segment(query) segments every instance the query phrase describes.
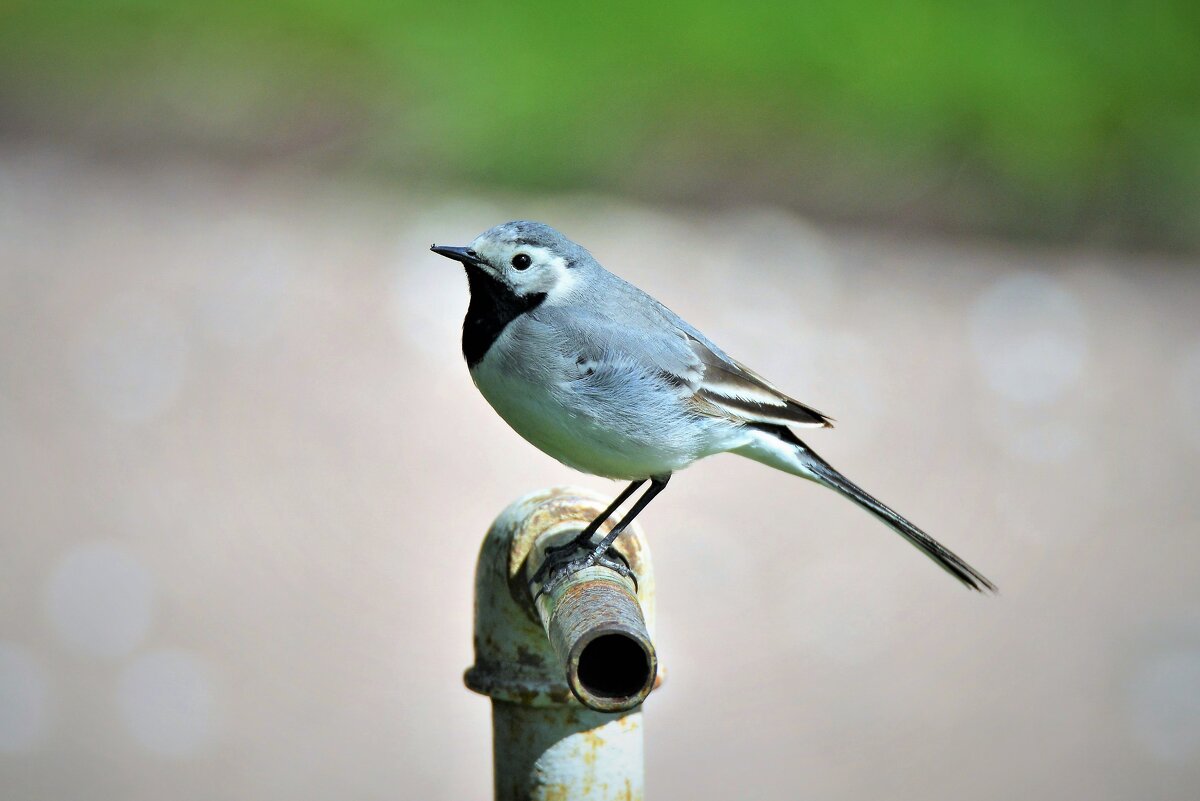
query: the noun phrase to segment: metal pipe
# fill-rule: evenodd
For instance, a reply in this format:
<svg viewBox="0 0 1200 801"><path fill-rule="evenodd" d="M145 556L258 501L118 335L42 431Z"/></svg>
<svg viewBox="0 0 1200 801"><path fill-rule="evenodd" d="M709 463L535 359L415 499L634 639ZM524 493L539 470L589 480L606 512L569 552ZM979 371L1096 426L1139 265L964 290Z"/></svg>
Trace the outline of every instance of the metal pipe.
<svg viewBox="0 0 1200 801"><path fill-rule="evenodd" d="M535 596L530 584L547 548L572 537L606 507L604 500L588 492L568 487L534 492L516 501L495 520L482 546L476 572L475 627L475 664L465 673L467 687L493 698L493 742L495 765L495 796L498 801L568 798L589 801L643 799L641 703L659 678L652 638L654 587L649 555L641 529L634 524L614 546L633 574L629 579L602 565L580 571L549 593Z"/></svg>

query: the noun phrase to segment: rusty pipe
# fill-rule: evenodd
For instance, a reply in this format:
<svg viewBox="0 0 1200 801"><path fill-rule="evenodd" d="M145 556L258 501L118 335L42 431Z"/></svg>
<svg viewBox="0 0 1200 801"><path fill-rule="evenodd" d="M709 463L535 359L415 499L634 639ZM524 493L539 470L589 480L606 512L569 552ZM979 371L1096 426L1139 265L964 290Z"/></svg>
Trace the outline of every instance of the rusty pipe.
<svg viewBox="0 0 1200 801"><path fill-rule="evenodd" d="M558 660L565 668L567 683L575 697L588 708L603 712L622 711L637 707L650 692L657 674L657 657L637 599L634 581L607 567L594 566L577 572L549 591L537 595L536 605L539 617ZM534 592L542 590L535 585Z"/></svg>
<svg viewBox="0 0 1200 801"><path fill-rule="evenodd" d="M604 566L591 567L564 581L561 587L536 597L530 583L548 547L572 537L605 508L606 501L589 492L571 488L555 488L529 494L515 502L496 519L483 544L476 569L475 628L475 663L464 675L468 688L492 697L495 796L498 801L563 798L591 801L643 798L641 702L661 678L651 638L654 618L654 581L644 537L635 523L614 546L631 571L631 580Z"/></svg>

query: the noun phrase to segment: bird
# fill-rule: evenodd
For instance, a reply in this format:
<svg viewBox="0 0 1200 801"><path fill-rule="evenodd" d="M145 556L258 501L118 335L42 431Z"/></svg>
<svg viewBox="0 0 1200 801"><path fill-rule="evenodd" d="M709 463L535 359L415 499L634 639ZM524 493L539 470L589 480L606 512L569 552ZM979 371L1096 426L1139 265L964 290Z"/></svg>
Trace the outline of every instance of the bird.
<svg viewBox="0 0 1200 801"><path fill-rule="evenodd" d="M875 516L972 591L997 592L995 585L953 552L843 475L798 437L794 430L832 428L834 419L793 398L725 352L702 333L645 292L605 269L589 251L541 221L516 220L491 227L466 246L431 245L434 253L463 264L470 298L463 324L461 346L473 383L498 415L525 440L568 467L597 476L630 482L614 501L567 544L551 549L535 579L550 588L576 571L599 563L622 568L608 549L641 511L665 488L672 476L700 459L720 453L733 453L829 488ZM598 544L593 541L601 526L646 482L650 484Z"/></svg>

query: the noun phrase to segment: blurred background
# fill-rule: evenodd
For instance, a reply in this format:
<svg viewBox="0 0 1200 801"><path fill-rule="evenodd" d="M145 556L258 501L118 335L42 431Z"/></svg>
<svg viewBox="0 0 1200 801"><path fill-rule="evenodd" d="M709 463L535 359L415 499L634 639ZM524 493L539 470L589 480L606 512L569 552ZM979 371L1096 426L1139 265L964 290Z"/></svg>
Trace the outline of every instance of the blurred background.
<svg viewBox="0 0 1200 801"><path fill-rule="evenodd" d="M646 703L648 796L661 799L976 798L1194 799L1200 791L1200 92L1200 8L1191 3L884 2L603 5L456 3L455 10L361 0L263 3L0 2L0 795L7 799L489 798L491 783L489 704L460 683L471 656L472 567L493 516L528 489L571 482L615 495L619 485L573 473L519 440L475 392L458 350L467 286L459 269L426 251L431 242L465 244L485 227L514 218L544 219L586 246L609 268L647 289L758 371L840 423L807 439L833 463L926 528L1001 585L998 599L972 596L887 530L831 493L734 457L713 458L680 475L641 520L656 551L660 655L670 678Z"/></svg>

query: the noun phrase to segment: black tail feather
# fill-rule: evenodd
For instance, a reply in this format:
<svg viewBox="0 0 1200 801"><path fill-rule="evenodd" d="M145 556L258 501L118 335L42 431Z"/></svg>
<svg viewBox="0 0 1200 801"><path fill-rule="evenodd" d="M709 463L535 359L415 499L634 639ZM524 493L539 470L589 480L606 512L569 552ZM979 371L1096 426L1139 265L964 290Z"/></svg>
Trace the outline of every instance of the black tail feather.
<svg viewBox="0 0 1200 801"><path fill-rule="evenodd" d="M799 448L803 452L806 463L819 482L847 497L879 519L919 549L937 564L969 588L976 591L999 592L993 583L955 554L895 511L872 496L847 478L799 440L790 430L783 428L778 436Z"/></svg>

